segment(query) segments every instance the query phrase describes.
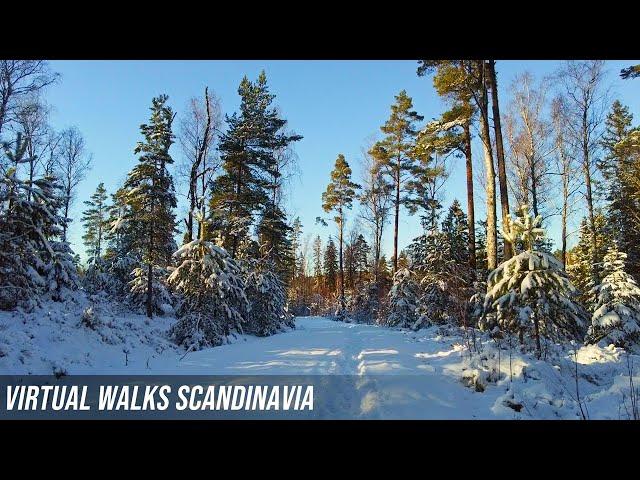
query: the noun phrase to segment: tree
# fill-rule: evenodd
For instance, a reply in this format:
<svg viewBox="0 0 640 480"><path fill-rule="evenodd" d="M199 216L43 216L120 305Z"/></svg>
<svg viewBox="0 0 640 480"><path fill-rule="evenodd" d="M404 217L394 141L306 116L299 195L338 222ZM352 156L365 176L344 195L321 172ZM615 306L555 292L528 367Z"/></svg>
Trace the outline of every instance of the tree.
<svg viewBox="0 0 640 480"><path fill-rule="evenodd" d="M187 178L188 186L187 198L189 203L189 209L185 223L185 244L193 240L194 216L197 210L202 216L206 215L205 206L205 200L211 180L219 168L220 164L215 151L215 142L220 132L221 120L220 102L214 94L209 94L208 87L205 87L204 98L191 97L187 109L187 113L181 121L178 139L182 147L184 159L183 167ZM200 237L199 231L196 238Z"/></svg>
<svg viewBox="0 0 640 480"><path fill-rule="evenodd" d="M564 94L567 100L567 114L568 124L573 142L579 146L581 167L583 172L589 223L593 245L592 251L596 253L597 234L595 220L595 206L593 191L594 176L597 156L602 134L602 127L606 106L606 94L603 90L602 83L605 75L604 62L600 60L590 60L588 61L567 61L562 69L558 72L557 77L564 90ZM593 258L592 263L598 263L601 259ZM594 277L594 283L598 283L598 278Z"/></svg>
<svg viewBox="0 0 640 480"><path fill-rule="evenodd" d="M360 216L369 227L371 231L373 239L373 269L374 281L377 286L379 274L378 268L381 256L383 231L386 223L388 219L391 203L392 186L386 181L383 172L377 168L375 161L368 151L364 151L363 169L362 192L359 197L361 208Z"/></svg>
<svg viewBox="0 0 640 480"><path fill-rule="evenodd" d="M506 168L500 115L497 82L497 78L495 68L495 60L488 60L486 63L486 74L488 87L491 91L493 120L494 126L496 152L501 205L502 219L504 225L509 214L509 202L507 185ZM504 255L506 261L513 255L510 244L505 244Z"/></svg>
<svg viewBox="0 0 640 480"><path fill-rule="evenodd" d="M549 173L551 169L551 156L555 149L555 145L551 142L552 126L543 116L547 105L546 97L547 87L545 81L537 83L530 73L526 72L515 78L511 86L512 97L507 116L507 135L511 152L510 159L514 181L513 192L518 208L525 204L530 205L534 216L541 215L545 219L545 206L549 199L551 187Z"/></svg>
<svg viewBox="0 0 640 480"><path fill-rule="evenodd" d="M172 177L166 167L174 162L168 150L173 142L172 124L175 116L171 108L166 105L169 96L161 95L154 98L152 102L150 122L140 127L145 140L137 144L134 152L140 155L137 165L130 171L124 185L125 200L129 208L127 212L127 225L132 235L132 247L139 252L146 271L146 284L145 291L146 314L150 319L155 311L161 311L161 304L155 303L154 292L155 271L162 271L170 262L172 253L176 250L173 236L175 231L175 217L173 211L176 205L176 199ZM138 269L131 286L139 292L142 271Z"/></svg>
<svg viewBox="0 0 640 480"><path fill-rule="evenodd" d="M241 267L222 247L206 240L206 224L200 227L201 237L184 245L174 253L178 266L172 269L167 282L185 298L178 309L179 320L169 331L172 338L179 344L190 350L220 345L232 331L241 332L247 314L248 302L245 292L246 287ZM198 214L199 222L204 221Z"/></svg>
<svg viewBox="0 0 640 480"><path fill-rule="evenodd" d="M388 296L389 306L389 312L386 323L389 327L412 328L416 321L416 311L420 294L418 285L415 281L411 272L406 268L402 268L395 273L392 286Z"/></svg>
<svg viewBox="0 0 640 480"><path fill-rule="evenodd" d="M637 78L640 77L640 65L634 65L621 69L620 73L620 77L623 79Z"/></svg>
<svg viewBox="0 0 640 480"><path fill-rule="evenodd" d="M400 194L404 193L404 188L416 161L415 142L417 135L416 123L424 119L414 111L411 97L407 95L406 91L402 90L395 98L396 102L391 108L391 115L385 124L381 127L381 131L386 135L384 139L376 143L370 151L378 166L390 179L395 191L394 206L395 213L394 222L394 274L398 269L397 259L398 255L398 237L400 206L403 200Z"/></svg>
<svg viewBox="0 0 640 480"><path fill-rule="evenodd" d="M89 263L97 264L101 262L102 258L105 232L108 230L108 207L106 202L108 197L102 181L98 186L94 194L91 195L90 200L83 202L88 207L83 213L82 221L85 228L85 233L82 237L86 248L86 252L89 257Z"/></svg>
<svg viewBox="0 0 640 480"><path fill-rule="evenodd" d="M336 160L334 168L331 173L331 181L322 195L322 206L325 212L335 212L334 220L338 226L339 234L339 254L340 294L339 305L340 312L345 309L345 290L344 279L343 250L344 240L343 236L345 219L345 210L352 208L352 203L356 194L356 190L361 187L351 181L351 177L352 171L343 154L339 154Z"/></svg>
<svg viewBox="0 0 640 480"><path fill-rule="evenodd" d="M338 261L336 247L332 237L330 236L325 249L323 261L323 268L325 284L328 292L334 294L336 293L338 270Z"/></svg>
<svg viewBox="0 0 640 480"><path fill-rule="evenodd" d="M59 153L55 160L56 170L56 175L60 180L63 187L64 198L63 211L65 218L68 218L70 208L75 196L75 191L80 182L84 179L91 165L92 157L86 150L85 140L76 126L62 131L59 146ZM66 241L67 229L67 224L65 223L62 236L63 241Z"/></svg>
<svg viewBox="0 0 640 480"><path fill-rule="evenodd" d="M599 278L602 270L602 262L607 250L608 245L612 240L607 232L606 225L607 221L602 211L598 210L595 214L596 238L594 242L592 230L590 226L588 218L583 218L579 231L579 239L577 245L570 251L570 261L567 266L567 270L572 282L577 288L580 293L580 301L590 309L594 307L596 299L593 295L593 289L597 284L594 279ZM593 260L595 258L599 259L595 264Z"/></svg>
<svg viewBox="0 0 640 480"><path fill-rule="evenodd" d="M52 84L59 78L59 74L51 71L46 61L38 60L0 60L0 139L1 141L4 128L9 123L14 121L16 112L19 108L20 101L21 99L38 93L47 86Z"/></svg>
<svg viewBox="0 0 640 480"><path fill-rule="evenodd" d="M292 315L287 311L286 305L287 301L285 285L276 273L274 264L268 260L263 260L251 266L251 270L247 277L245 294L249 300L250 307L248 312L246 332L261 336L267 336L281 331L285 326L294 327Z"/></svg>
<svg viewBox="0 0 640 480"><path fill-rule="evenodd" d="M481 328L490 330L496 327L506 332L519 332L521 343L526 335L532 335L535 340L537 354L539 359L542 353L541 338L546 337L554 341L582 338L586 327L586 310L576 301L577 291L568 279L559 262L551 254L533 249L536 241L544 235L544 230L540 228L541 216L533 217L529 214L528 205L520 208L522 220L510 218L503 231L504 239L514 245L519 239L523 243L525 250L503 263L489 275L487 289L480 324Z"/></svg>
<svg viewBox="0 0 640 480"><path fill-rule="evenodd" d="M573 212L574 198L582 186L579 173L579 168L576 164L576 156L574 145L569 141L570 133L567 126L566 111L566 100L561 96L557 96L552 103L552 109L553 141L555 149L555 173L560 177L561 189L561 204L560 208L561 218L561 260L565 269L567 265L567 243L569 235L568 228L568 223L570 216Z"/></svg>
<svg viewBox="0 0 640 480"><path fill-rule="evenodd" d="M627 348L636 346L640 338L640 288L635 281L625 270L626 254L618 250L615 244L608 249L604 258L603 273L603 278L600 284L595 287L593 294L597 300L591 323L587 335L587 343L600 343L604 345L613 344L619 347Z"/></svg>
<svg viewBox="0 0 640 480"><path fill-rule="evenodd" d="M271 202L271 214L275 215L276 211L274 198L269 196L269 191L274 189L274 178L279 178L277 154L291 144L301 139L301 135L287 134L283 130L287 123L271 105L275 97L268 90L266 76L263 70L255 82L250 82L245 76L241 82L238 91L241 98L240 112L226 117L228 128L221 138L219 146L224 173L216 178L213 183L210 211L213 226L223 238L225 246L235 259L242 241L247 238L254 213L260 211Z"/></svg>
<svg viewBox="0 0 640 480"><path fill-rule="evenodd" d="M456 137L455 130L461 128L463 134L458 136L457 147L465 155L466 165L467 211L469 222L469 251L472 252L469 259L471 268L476 268L476 260L475 253L476 249L474 191L473 176L473 166L471 144L471 126L477 109L473 105L472 100L474 96L473 90L469 86L469 75L466 61L461 60L457 61L428 61L422 60L417 72L420 77L436 68L436 74L432 80L439 95L445 98L451 106L450 110L442 114L442 120L440 130L446 131L453 130L452 134L454 141Z"/></svg>
<svg viewBox="0 0 640 480"><path fill-rule="evenodd" d="M317 235L313 243L314 286L316 292L322 293L323 289L323 270L322 241L319 235Z"/></svg>
<svg viewBox="0 0 640 480"><path fill-rule="evenodd" d="M21 303L26 309L38 304L43 295L49 296L53 301L60 301L64 299L67 291L77 289L79 282L72 252L67 242L60 238L67 219L59 214L62 205L61 186L51 177L36 178L32 181L18 179L16 166L26 163L26 141L18 133L13 151L6 142L4 146L6 155L14 166L8 169L0 180L0 253L0 308L13 308Z"/></svg>
<svg viewBox="0 0 640 480"><path fill-rule="evenodd" d="M640 130L632 128L633 117L629 112L628 108L622 105L619 101L615 101L605 121L605 132L602 138L602 144L605 154L598 164L599 168L603 175L602 192L607 202L607 214L609 222L609 228L620 249L628 254L626 263L629 273L635 275L640 274L640 232L634 222L634 218L640 208L640 204L634 194L634 184L629 182L630 178L628 172L632 171L634 162L638 162L640 149L628 140L633 132Z"/></svg>

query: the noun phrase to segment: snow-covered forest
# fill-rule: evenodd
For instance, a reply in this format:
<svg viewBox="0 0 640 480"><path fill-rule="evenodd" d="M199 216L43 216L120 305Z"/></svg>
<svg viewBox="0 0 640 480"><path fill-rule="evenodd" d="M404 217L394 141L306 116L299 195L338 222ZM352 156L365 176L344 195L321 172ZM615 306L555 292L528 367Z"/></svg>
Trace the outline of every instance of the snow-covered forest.
<svg viewBox="0 0 640 480"><path fill-rule="evenodd" d="M640 360L640 140L640 130L627 106L609 95L605 61L563 61L551 77L538 78L524 71L509 85L498 83L496 60L420 60L415 73L448 105L445 112L417 112L408 93L402 89L390 102L389 117L380 119L380 135L365 148L357 177L338 144L323 196L316 199L325 214L315 220L330 236L309 238L299 217L288 214L285 203L287 182L299 167L295 147L305 134L289 124L264 71L255 79L244 77L238 85L239 108L222 116L219 97L208 87L179 112L165 94L149 100L149 118L141 118L138 144L130 146L136 158L119 189L109 192L101 182L89 198L78 198L77 188L92 165L92 156L79 127L56 131L49 122L48 87L63 80L45 61L0 60L0 373L52 373L109 372L117 357L119 374L131 365L138 372L180 372L166 355L193 362L234 350L236 343L295 332L298 317L323 317L370 334L378 354L411 340L415 358L459 357L455 368L433 367L455 377L462 387L479 395L498 387L502 393L488 395L495 416L526 415L536 418L589 418L589 401L597 418L640 418L634 361ZM443 204L453 162L466 167L466 198ZM82 224L85 261L71 247L67 233L71 224ZM398 232L407 221L422 225L422 234L403 247ZM619 72L625 82L640 82L640 66L631 66ZM547 233L553 221L560 226L560 243L555 245ZM371 365L341 373L388 373ZM84 205L81 218L69 218L75 203ZM186 216L178 214L178 195L187 200ZM472 155L472 141L481 143L483 156ZM528 379L543 388L516 389ZM286 373L309 373L290 364ZM309 336L319 330L305 319ZM421 345L444 350L419 352ZM200 373L215 364L203 360ZM361 344L356 358L370 347Z"/></svg>

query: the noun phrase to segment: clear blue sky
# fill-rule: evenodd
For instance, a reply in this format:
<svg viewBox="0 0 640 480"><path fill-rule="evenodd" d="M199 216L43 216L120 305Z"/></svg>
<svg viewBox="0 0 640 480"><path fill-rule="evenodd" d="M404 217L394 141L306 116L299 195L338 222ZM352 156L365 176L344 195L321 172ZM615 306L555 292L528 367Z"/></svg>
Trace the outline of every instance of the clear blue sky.
<svg viewBox="0 0 640 480"><path fill-rule="evenodd" d="M253 80L264 68L272 92L290 128L305 137L296 146L301 175L293 181L287 212L302 219L305 235L320 233L325 239L336 228L315 226L315 217L322 215L321 196L337 155L342 152L352 165L357 181L362 147L367 138L379 132L379 127L386 119L395 94L404 89L412 96L416 110L428 120L438 116L444 107L434 91L430 78L419 78L416 74L417 62L411 61L51 61L51 67L62 75L61 81L49 90L47 98L54 107L52 124L59 129L75 124L81 131L93 156L93 167L80 187L71 215L74 220L70 237L74 250L82 254L80 215L83 203L102 181L111 194L118 187L137 160L133 152L136 142L140 140L139 125L148 121L151 98L161 93L169 94L169 103L179 115L183 114L189 98L201 95L206 85L221 99L223 113L231 113L239 106L237 87L244 74ZM560 65L558 61L497 61L497 69L502 105L508 102L508 86L515 75L527 70L538 76L549 74ZM637 61L612 61L607 63L613 96L629 106L636 120L640 124L640 80L619 80L618 73L621 68ZM456 196L466 207L463 161L457 161L446 185L446 205ZM421 230L418 219L403 213L400 225L400 247L406 246ZM385 252L391 252L392 236L390 228L385 236ZM476 140L473 152L477 161L481 161L481 149ZM179 161L181 152L178 144L171 147L174 158ZM477 218L484 216L483 200L476 205ZM554 224L550 233L556 242L558 229ZM185 213L182 205L178 216Z"/></svg>

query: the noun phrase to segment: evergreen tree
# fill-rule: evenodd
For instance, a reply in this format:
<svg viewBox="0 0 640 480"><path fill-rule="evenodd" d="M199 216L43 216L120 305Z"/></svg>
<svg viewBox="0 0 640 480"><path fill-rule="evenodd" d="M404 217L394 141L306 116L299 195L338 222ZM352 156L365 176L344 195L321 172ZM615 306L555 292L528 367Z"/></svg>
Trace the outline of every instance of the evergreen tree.
<svg viewBox="0 0 640 480"><path fill-rule="evenodd" d="M593 240L592 229L587 218L583 219L580 226L579 240L577 244L570 252L570 262L567 266L566 270L572 282L580 293L580 301L590 309L594 309L596 299L593 293L593 288L595 287L594 278L600 278L602 267L602 263L611 239L606 230L606 219L602 212L597 211L594 220L597 234L595 241ZM597 246L595 251L592 249L594 244Z"/></svg>
<svg viewBox="0 0 640 480"><path fill-rule="evenodd" d="M542 353L541 340L544 336L554 341L582 338L586 327L587 313L581 305L576 302L578 292L568 279L559 261L549 253L534 250L535 240L544 234L544 230L540 228L541 216L534 218L529 215L527 206L523 206L521 214L522 221L518 218L512 219L503 233L504 238L514 246L519 238L527 249L506 261L489 274L480 327L491 330L496 327L507 332L518 332L523 343L525 335L531 335L535 340L538 357Z"/></svg>
<svg viewBox="0 0 640 480"><path fill-rule="evenodd" d="M283 279L287 279L287 285L293 271L294 258L290 236L292 232L292 228L286 221L286 216L277 205L270 203L265 206L259 223L257 227L258 243L259 241L261 257L268 257L273 265L278 275Z"/></svg>
<svg viewBox="0 0 640 480"><path fill-rule="evenodd" d="M336 247L332 237L330 236L325 249L323 263L323 268L325 284L328 293L334 294L336 293L338 270L338 260Z"/></svg>
<svg viewBox="0 0 640 480"><path fill-rule="evenodd" d="M412 274L407 268L403 268L394 275L393 281L393 285L388 295L389 309L387 320L387 325L393 327L408 328L413 327L417 319L416 310L420 295L420 291L419 286L414 279Z"/></svg>
<svg viewBox="0 0 640 480"><path fill-rule="evenodd" d="M394 190L394 208L395 212L394 223L394 248L393 252L394 264L394 274L398 269L397 261L399 252L398 243L398 237L400 205L405 202L403 195L405 191L406 183L413 171L418 157L415 144L418 131L416 127L416 122L422 121L423 117L417 114L413 109L412 100L403 89L395 98L396 102L391 108L391 115L385 124L381 127L381 131L386 135L384 139L376 143L370 151L377 163L379 169L387 175Z"/></svg>
<svg viewBox="0 0 640 480"><path fill-rule="evenodd" d="M351 209L356 189L361 187L351 181L351 169L344 156L340 153L336 160L334 169L331 173L331 181L322 195L322 206L325 212L335 212L334 220L338 226L339 234L339 252L338 256L339 260L340 287L339 304L339 312L343 312L346 306L345 293L344 258L343 254L344 238L344 234L345 210Z"/></svg>
<svg viewBox="0 0 640 480"><path fill-rule="evenodd" d="M313 243L314 286L316 291L322 293L323 287L323 264L322 245L322 241L319 235L317 235Z"/></svg>
<svg viewBox="0 0 640 480"><path fill-rule="evenodd" d="M130 229L132 247L141 254L143 264L132 273L135 277L131 283L135 298L139 298L140 289L144 289L144 298L147 316L151 318L154 312L161 312L160 307L165 303L154 300L154 286L163 283L163 279L155 278L155 274L162 271L169 263L176 244L173 236L175 232L175 216L173 212L176 202L173 180L166 167L174 162L168 150L173 142L172 125L174 117L172 109L166 105L168 98L165 94L152 100L150 123L141 125L141 132L145 138L145 142L139 142L135 149L135 153L140 155L137 165L131 170L124 184L128 209L127 225ZM146 286L141 285L142 278L146 273Z"/></svg>
<svg viewBox="0 0 640 480"><path fill-rule="evenodd" d="M594 288L593 294L597 299L596 307L592 316L592 322L587 334L587 343L600 343L604 345L613 344L622 348L636 347L640 338L640 288L634 280L625 270L626 254L619 251L615 244L608 249L604 259L603 271L604 277L599 285Z"/></svg>
<svg viewBox="0 0 640 480"><path fill-rule="evenodd" d="M246 332L261 336L267 336L281 331L285 326L294 327L293 318L286 308L286 292L285 285L275 271L275 267L271 261L265 259L257 262L252 262L251 270L247 277L245 293L250 305L247 317L247 323Z"/></svg>
<svg viewBox="0 0 640 480"><path fill-rule="evenodd" d="M75 289L80 285L73 253L67 242L62 240L63 229L67 219L60 214L63 200L60 185L55 178L49 176L23 181L17 177L17 167L28 160L24 156L26 151L24 139L18 134L15 144L15 148L12 152L8 144L4 145L6 155L14 166L10 167L0 180L0 205L5 206L0 218L0 308L11 309L19 305L30 308L38 304L41 298L50 296L53 300L60 301L64 299L68 291Z"/></svg>
<svg viewBox="0 0 640 480"><path fill-rule="evenodd" d="M130 291L129 283L131 279L131 274L140 264L142 260L141 252L134 248L134 243L136 236L141 234L139 226L133 219L131 213L131 208L127 203L127 192L124 188L120 188L112 196L112 201L109 207L108 228L105 232L105 238L107 242L107 247L104 255L105 275L93 275L93 273L100 273L93 269L87 280L89 287L94 290L104 289L117 298L124 299L129 295Z"/></svg>
<svg viewBox="0 0 640 480"><path fill-rule="evenodd" d="M640 232L636 227L633 220L640 208L640 203L633 194L635 184L627 174L632 168L634 162L638 162L639 154L638 146L628 141L629 137L635 129L631 127L633 118L626 106L622 105L619 101L615 101L605 123L605 132L602 138L602 143L605 155L598 164L604 178L601 192L607 201L608 229L622 251L627 252L628 257L626 263L629 273L636 276L640 273Z"/></svg>
<svg viewBox="0 0 640 480"><path fill-rule="evenodd" d="M232 331L242 332L243 326L246 322L247 311L249 306L245 292L245 283L241 266L233 259L224 248L206 240L206 226L202 226L200 238L186 244L174 253L178 266L172 269L167 281L183 298L177 313L179 320L170 330L170 334L177 343L189 349L198 349L222 344Z"/></svg>
<svg viewBox="0 0 640 480"><path fill-rule="evenodd" d="M105 232L108 230L108 207L106 203L108 197L103 183L100 183L97 188L94 194L91 195L90 200L83 202L88 207L83 213L82 221L85 228L85 233L82 237L85 245L90 264L98 264L102 260Z"/></svg>
<svg viewBox="0 0 640 480"><path fill-rule="evenodd" d="M238 91L240 97L240 112L226 117L228 128L221 138L219 145L224 173L214 180L210 205L212 227L222 238L226 247L234 259L238 255L240 246L249 234L249 228L253 221L253 215L265 209L268 204L272 204L266 216L269 224L265 226L273 237L277 223L286 223L273 198L269 197L268 190L274 188L274 180L279 177L276 153L302 137L298 135L287 135L283 130L287 123L272 105L275 96L269 92L265 74L263 70L255 83L244 77L240 84ZM272 237L271 242L276 244L280 242ZM279 234L286 237L286 231Z"/></svg>

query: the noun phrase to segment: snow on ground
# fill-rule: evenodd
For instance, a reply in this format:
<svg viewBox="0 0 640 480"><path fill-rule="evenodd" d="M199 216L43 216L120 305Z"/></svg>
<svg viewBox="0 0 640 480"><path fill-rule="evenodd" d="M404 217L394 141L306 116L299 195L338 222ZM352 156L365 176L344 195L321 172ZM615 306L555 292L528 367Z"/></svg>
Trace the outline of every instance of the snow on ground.
<svg viewBox="0 0 640 480"><path fill-rule="evenodd" d="M232 338L230 344L187 354L168 340L164 334L174 319L161 317L148 321L144 316L95 307L101 323L94 331L80 324L83 305L60 307L30 313L0 312L0 374L130 374L265 375L352 375L361 377L356 398L341 399L357 406L357 418L505 419L558 418L568 419L591 418L624 419L632 417L627 354L617 348L580 347L577 352L578 388L576 392L576 365L572 351L558 349L544 361L504 348L499 350L491 340L478 341L478 352L471 354L459 334L435 327L417 332L394 330L378 326L335 322L322 317L299 317L296 329L265 338L240 335ZM640 356L631 356L635 364L633 381L640 386Z"/></svg>

